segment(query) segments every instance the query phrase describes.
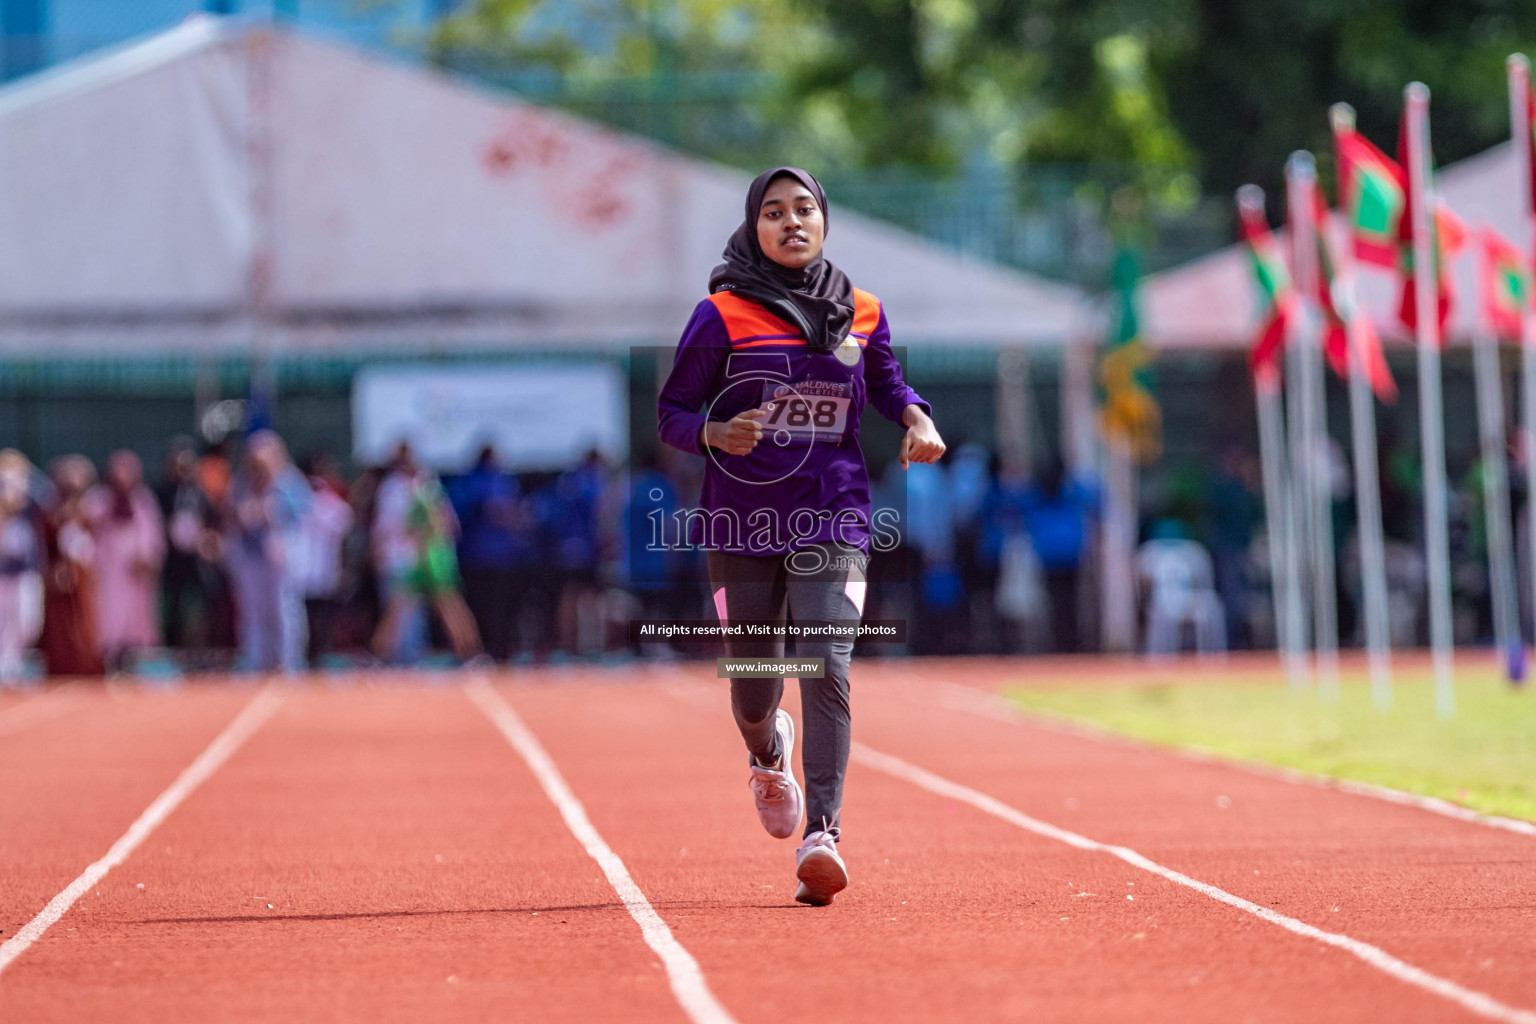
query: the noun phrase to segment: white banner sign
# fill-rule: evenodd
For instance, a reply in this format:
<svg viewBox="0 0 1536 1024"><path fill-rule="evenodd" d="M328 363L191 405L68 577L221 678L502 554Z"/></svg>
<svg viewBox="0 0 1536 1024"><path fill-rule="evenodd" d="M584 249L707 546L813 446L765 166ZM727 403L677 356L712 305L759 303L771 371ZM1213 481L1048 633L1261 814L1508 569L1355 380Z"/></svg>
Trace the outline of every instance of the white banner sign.
<svg viewBox="0 0 1536 1024"><path fill-rule="evenodd" d="M353 380L354 455L360 463L384 463L401 441L407 441L422 464L446 473L467 470L484 444L492 444L506 468L530 470L559 468L577 462L593 447L615 462L625 460L627 444L627 396L622 371L608 363L506 363L441 366L413 364L364 368Z"/></svg>

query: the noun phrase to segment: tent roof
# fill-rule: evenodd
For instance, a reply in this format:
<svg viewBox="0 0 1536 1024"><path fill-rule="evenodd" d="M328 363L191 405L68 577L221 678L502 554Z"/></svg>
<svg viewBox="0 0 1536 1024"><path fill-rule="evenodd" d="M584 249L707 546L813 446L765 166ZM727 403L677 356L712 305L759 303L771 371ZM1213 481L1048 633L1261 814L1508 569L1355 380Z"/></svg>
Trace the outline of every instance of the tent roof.
<svg viewBox="0 0 1536 1024"><path fill-rule="evenodd" d="M285 348L657 344L675 339L739 215L748 176L551 110L480 90L436 72L387 62L265 24L196 16L175 29L0 89L0 238L0 350ZM1082 291L1014 270L976 262L878 221L836 209L827 252L856 282L884 298L899 341L945 344L1063 344L1082 331L1090 314Z"/></svg>
<svg viewBox="0 0 1536 1024"><path fill-rule="evenodd" d="M1256 326L1258 294L1244 245L1236 244L1145 279L1140 295L1143 332L1150 342L1162 348L1235 348L1249 345ZM1507 142L1440 170L1435 183L1440 196L1471 228L1492 227L1509 239L1521 239L1515 157ZM1397 316L1399 291L1396 275L1378 268L1356 264L1359 300L1386 339L1407 339ZM1475 328L1476 258L1471 243L1452 261L1456 298L1447 332L1452 340L1469 338Z"/></svg>

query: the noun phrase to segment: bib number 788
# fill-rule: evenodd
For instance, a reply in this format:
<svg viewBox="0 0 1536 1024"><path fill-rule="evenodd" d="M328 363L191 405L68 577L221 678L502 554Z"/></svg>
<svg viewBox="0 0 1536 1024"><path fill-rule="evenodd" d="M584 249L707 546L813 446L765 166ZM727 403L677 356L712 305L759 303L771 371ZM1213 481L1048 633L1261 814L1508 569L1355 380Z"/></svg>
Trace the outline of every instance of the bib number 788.
<svg viewBox="0 0 1536 1024"><path fill-rule="evenodd" d="M766 415L761 421L766 435L778 445L825 443L840 443L845 435L849 420L851 397L845 394L828 394L825 390L809 386L803 391L787 385L769 383L765 388L762 408Z"/></svg>
<svg viewBox="0 0 1536 1024"><path fill-rule="evenodd" d="M846 409L847 399L783 397L769 402L771 410L765 424L771 426L780 426L792 428L805 428L814 426L817 430L831 430L839 426L842 418L839 414Z"/></svg>

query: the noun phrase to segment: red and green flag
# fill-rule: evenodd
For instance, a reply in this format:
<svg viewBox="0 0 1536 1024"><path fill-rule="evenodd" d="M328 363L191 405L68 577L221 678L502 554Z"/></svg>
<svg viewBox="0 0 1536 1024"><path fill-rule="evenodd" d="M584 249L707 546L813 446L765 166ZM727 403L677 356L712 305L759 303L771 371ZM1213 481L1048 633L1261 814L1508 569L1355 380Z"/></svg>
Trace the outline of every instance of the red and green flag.
<svg viewBox="0 0 1536 1024"><path fill-rule="evenodd" d="M1465 246L1470 234L1464 222L1444 202L1437 202L1433 217L1432 252L1437 269L1437 311L1442 345L1446 343L1445 332L1454 304L1454 288L1448 262ZM1414 290L1412 246L1411 239L1403 244L1401 269L1403 284L1399 306L1399 318L1408 329L1413 330L1417 325L1417 304Z"/></svg>
<svg viewBox="0 0 1536 1024"><path fill-rule="evenodd" d="M1481 287L1485 321L1493 332L1501 338L1516 340L1521 338L1522 321L1531 309L1531 275L1523 253L1494 229L1485 227L1480 233L1482 278Z"/></svg>
<svg viewBox="0 0 1536 1024"><path fill-rule="evenodd" d="M1399 247L1408 213L1408 180L1403 168L1355 130L1337 130L1334 137L1339 189L1339 202L1354 241L1355 256L1363 262L1399 270Z"/></svg>
<svg viewBox="0 0 1536 1024"><path fill-rule="evenodd" d="M1436 302L1441 345L1446 344L1445 331L1454 301L1454 292L1448 263L1466 244L1470 233L1464 223L1445 203L1436 201L1431 221L1431 251L1437 288ZM1417 307L1413 279L1413 241L1414 227L1411 201L1400 220L1400 267L1403 283L1399 307L1399 318L1406 327L1413 331L1417 326ZM1398 159L1400 166L1407 167L1407 124L1408 110L1406 102L1399 128ZM1433 158L1431 153L1423 179L1427 183L1433 175Z"/></svg>
<svg viewBox="0 0 1536 1024"><path fill-rule="evenodd" d="M1284 350L1287 331L1295 314L1297 294L1281 248L1257 207L1239 206L1241 232L1249 250L1250 260L1261 295L1261 321L1252 346L1251 361L1255 374L1278 373L1280 353ZM1338 375L1347 378L1350 319L1354 311L1335 300L1333 284L1336 262L1324 228L1328 212L1319 188L1313 192L1313 213L1318 243L1319 274L1316 298L1324 320L1323 347L1329 363ZM1354 329L1361 332L1367 377L1372 389L1384 401L1393 401L1398 393L1373 325L1362 315Z"/></svg>
<svg viewBox="0 0 1536 1024"><path fill-rule="evenodd" d="M1392 160L1354 129L1336 130L1334 137L1341 209L1354 241L1355 255L1360 261L1398 271L1404 277L1398 316L1409 329L1416 327L1416 308L1412 280L1412 250L1413 226L1406 161L1406 123L1400 129L1398 161ZM1453 297L1446 263L1466 241L1467 229L1444 205L1436 207L1434 224L1438 287L1437 306L1442 332L1451 312Z"/></svg>
<svg viewBox="0 0 1536 1024"><path fill-rule="evenodd" d="M1339 377L1348 380L1350 331L1356 331L1360 342L1367 381L1379 400L1390 403L1397 398L1397 388L1386 362L1380 339L1369 317L1340 300L1346 296L1337 294L1334 285L1338 261L1329 242L1326 228L1328 212L1319 184L1314 191L1314 222L1318 244L1318 293L1316 297L1323 317L1323 349L1332 368Z"/></svg>
<svg viewBox="0 0 1536 1024"><path fill-rule="evenodd" d="M1294 313L1296 297L1291 278L1280 247L1259 209L1243 206L1239 211L1241 233L1248 246L1250 261L1261 296L1260 325L1252 345L1251 364L1255 373L1278 372L1279 357L1284 348L1286 333Z"/></svg>
<svg viewBox="0 0 1536 1024"><path fill-rule="evenodd" d="M1334 304L1333 283L1335 275L1335 262L1326 238L1327 205L1318 183L1313 190L1313 219L1314 233L1317 243L1317 293L1315 297L1323 318L1322 348L1329 364L1339 377L1347 380L1349 371L1347 325Z"/></svg>

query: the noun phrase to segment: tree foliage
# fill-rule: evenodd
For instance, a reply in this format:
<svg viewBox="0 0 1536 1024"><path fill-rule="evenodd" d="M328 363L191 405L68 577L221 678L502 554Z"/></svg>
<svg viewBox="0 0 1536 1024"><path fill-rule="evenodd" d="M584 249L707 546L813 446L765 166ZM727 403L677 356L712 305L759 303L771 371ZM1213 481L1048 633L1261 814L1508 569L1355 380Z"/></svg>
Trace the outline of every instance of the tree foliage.
<svg viewBox="0 0 1536 1024"><path fill-rule="evenodd" d="M1513 0L1193 0L1186 32L1170 34L1152 58L1159 80L1165 83L1171 114L1181 136L1199 156L1198 171L1206 191L1225 194L1247 180L1278 189L1285 157L1293 150L1309 147L1327 162L1330 147L1326 111L1331 102L1345 101L1355 105L1360 129L1390 153L1395 148L1404 85L1417 79L1431 87L1432 140L1441 164L1469 156L1509 136L1504 58L1536 44L1536 4Z"/></svg>
<svg viewBox="0 0 1536 1024"><path fill-rule="evenodd" d="M1360 128L1389 151L1395 142L1402 87L1415 78L1431 86L1434 144L1441 163L1470 155L1507 135L1503 62L1507 53L1536 45L1536 5L1526 0L663 0L466 0L437 33L438 48L588 82L687 81L690 77L748 75L753 86L728 96L749 132L714 131L719 157L746 163L785 158L827 168L918 167L952 171L979 164L1095 163L1128 168L1151 195L1228 194L1240 183L1253 180L1277 192L1286 155L1307 147L1328 158L1327 106L1342 99L1358 108ZM683 104L710 96L673 91L649 94Z"/></svg>

